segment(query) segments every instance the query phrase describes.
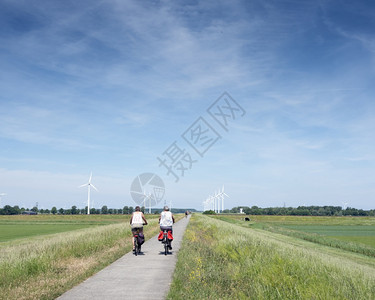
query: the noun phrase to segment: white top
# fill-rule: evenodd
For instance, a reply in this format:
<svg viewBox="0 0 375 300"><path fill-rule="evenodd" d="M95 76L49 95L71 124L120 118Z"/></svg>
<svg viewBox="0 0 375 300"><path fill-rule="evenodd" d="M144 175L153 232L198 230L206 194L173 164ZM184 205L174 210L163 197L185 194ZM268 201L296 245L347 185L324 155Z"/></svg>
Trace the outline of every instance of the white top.
<svg viewBox="0 0 375 300"><path fill-rule="evenodd" d="M132 224L143 224L142 213L143 212L134 212L133 215L132 220Z"/></svg>
<svg viewBox="0 0 375 300"><path fill-rule="evenodd" d="M172 213L169 211L164 211L161 213L160 226L172 226L173 224Z"/></svg>

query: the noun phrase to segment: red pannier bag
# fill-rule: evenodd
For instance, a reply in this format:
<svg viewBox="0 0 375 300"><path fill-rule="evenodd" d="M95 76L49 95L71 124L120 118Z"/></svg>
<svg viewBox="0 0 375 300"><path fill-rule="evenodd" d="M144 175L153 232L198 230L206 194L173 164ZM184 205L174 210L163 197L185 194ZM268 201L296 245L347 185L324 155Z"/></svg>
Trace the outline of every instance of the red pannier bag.
<svg viewBox="0 0 375 300"><path fill-rule="evenodd" d="M168 236L167 234L168 240L173 240L172 232L170 231L168 231Z"/></svg>
<svg viewBox="0 0 375 300"><path fill-rule="evenodd" d="M158 236L158 240L161 241L163 240L163 231L160 231L159 235Z"/></svg>

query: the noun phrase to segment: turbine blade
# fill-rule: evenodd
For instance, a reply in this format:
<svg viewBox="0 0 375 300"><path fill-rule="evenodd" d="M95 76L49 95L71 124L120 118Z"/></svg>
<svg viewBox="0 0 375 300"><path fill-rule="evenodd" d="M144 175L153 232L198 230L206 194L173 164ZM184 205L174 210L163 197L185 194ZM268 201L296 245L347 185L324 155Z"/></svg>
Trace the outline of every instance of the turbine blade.
<svg viewBox="0 0 375 300"><path fill-rule="evenodd" d="M89 179L89 183L91 183L92 176L92 172L91 171Z"/></svg>
<svg viewBox="0 0 375 300"><path fill-rule="evenodd" d="M88 186L90 184L87 183L79 186L78 187L78 188L85 187L83 186Z"/></svg>
<svg viewBox="0 0 375 300"><path fill-rule="evenodd" d="M92 184L89 185L92 187L97 191L99 190Z"/></svg>

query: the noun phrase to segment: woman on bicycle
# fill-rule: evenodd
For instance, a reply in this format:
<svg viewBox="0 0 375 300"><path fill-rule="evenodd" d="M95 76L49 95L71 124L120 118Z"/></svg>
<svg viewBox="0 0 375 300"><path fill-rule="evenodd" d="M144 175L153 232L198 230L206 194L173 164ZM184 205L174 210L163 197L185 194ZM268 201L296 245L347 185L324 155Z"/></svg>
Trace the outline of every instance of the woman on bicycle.
<svg viewBox="0 0 375 300"><path fill-rule="evenodd" d="M168 206L164 206L164 210L161 214L159 218L160 228L163 232L165 230L173 232L172 227L173 223L175 223L175 220L173 214L169 211L169 207ZM170 244L169 247L171 251L172 249L171 245Z"/></svg>
<svg viewBox="0 0 375 300"><path fill-rule="evenodd" d="M146 220L144 215L141 211L140 206L136 206L135 211L132 215L130 219L131 229L133 235L132 238L133 251L135 250L134 245L134 234L138 232L141 233L143 233L143 225L147 225L147 220Z"/></svg>

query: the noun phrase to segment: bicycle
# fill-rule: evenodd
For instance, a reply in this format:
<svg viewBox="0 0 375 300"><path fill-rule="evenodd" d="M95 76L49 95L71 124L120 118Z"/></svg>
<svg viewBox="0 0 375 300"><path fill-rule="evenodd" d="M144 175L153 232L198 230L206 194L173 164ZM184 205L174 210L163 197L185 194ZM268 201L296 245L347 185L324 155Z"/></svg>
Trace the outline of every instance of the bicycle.
<svg viewBox="0 0 375 300"><path fill-rule="evenodd" d="M141 246L138 241L139 229L135 232L134 232L133 236L134 242L134 255L137 256L141 251Z"/></svg>
<svg viewBox="0 0 375 300"><path fill-rule="evenodd" d="M171 232L171 230L164 229L163 232L163 237L162 242L164 245L164 254L167 255L169 251L168 252L169 248L172 249L171 244L170 246L171 242L168 238L168 232Z"/></svg>
<svg viewBox="0 0 375 300"><path fill-rule="evenodd" d="M139 244L139 240L138 239L140 231L139 227L137 230L133 232L134 246L134 255L137 256L141 251L141 244ZM147 224L142 224L145 225Z"/></svg>

